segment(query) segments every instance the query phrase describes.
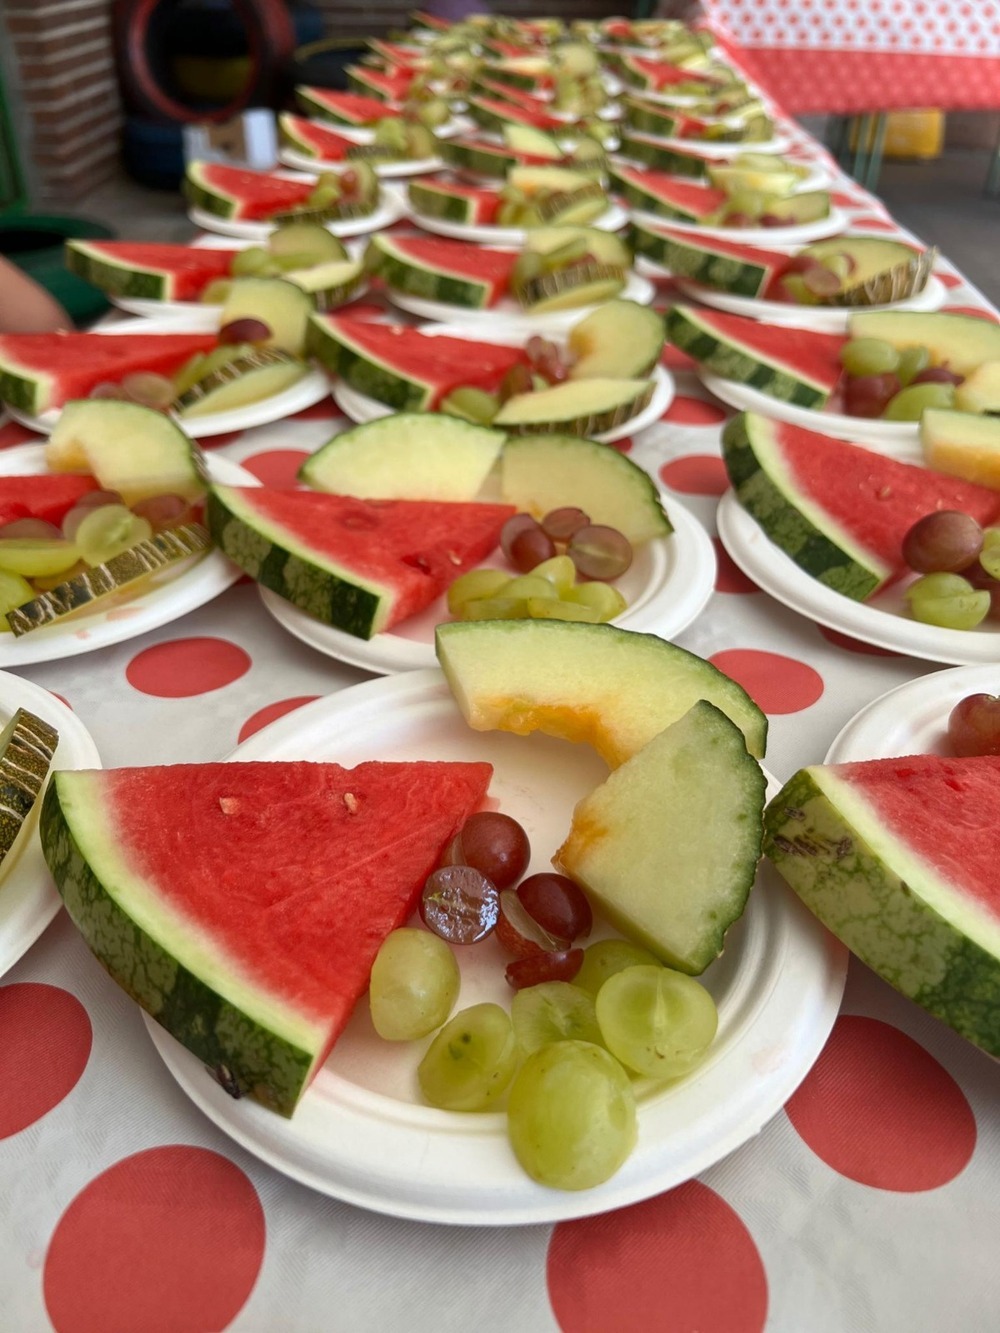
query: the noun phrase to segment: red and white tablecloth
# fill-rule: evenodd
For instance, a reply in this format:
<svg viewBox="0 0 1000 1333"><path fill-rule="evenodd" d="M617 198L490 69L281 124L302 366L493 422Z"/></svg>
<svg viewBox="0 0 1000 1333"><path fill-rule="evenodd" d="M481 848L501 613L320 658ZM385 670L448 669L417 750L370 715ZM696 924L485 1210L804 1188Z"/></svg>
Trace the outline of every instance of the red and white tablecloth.
<svg viewBox="0 0 1000 1333"><path fill-rule="evenodd" d="M1000 1067L855 964L851 968L842 1013L816 1066L787 1105L754 1139L697 1179L640 1204L588 1220L512 1229L462 1229L394 1220L325 1197L283 1177L220 1133L184 1096L153 1049L138 1010L104 974L63 914L0 983L0 1328L6 1333L408 1333L933 1333L995 1333L1000 1326L1000 1194ZM245 580L208 606L137 640L19 673L63 697L89 728L107 766L221 759L238 742L296 706L366 678L290 638L265 611L255 587ZM894 686L934 669L930 664L855 643L785 609L756 589L718 546L719 578L707 611L678 640L742 681L770 716L769 766L780 779L823 756L832 738L858 709ZM725 480L718 435L728 411L704 393L684 356L669 352L679 392L661 421L622 446L711 531ZM302 458L345 424L329 401L290 420L213 443L267 483L289 482ZM948 263L939 263L951 308L996 317ZM894 231L882 208L845 179L843 197L864 225ZM24 442L26 432L10 424L0 431L0 447Z"/></svg>
<svg viewBox="0 0 1000 1333"><path fill-rule="evenodd" d="M975 110L1000 110L1000 0L702 0L722 39L731 38L746 69L792 113L852 114L918 107Z"/></svg>

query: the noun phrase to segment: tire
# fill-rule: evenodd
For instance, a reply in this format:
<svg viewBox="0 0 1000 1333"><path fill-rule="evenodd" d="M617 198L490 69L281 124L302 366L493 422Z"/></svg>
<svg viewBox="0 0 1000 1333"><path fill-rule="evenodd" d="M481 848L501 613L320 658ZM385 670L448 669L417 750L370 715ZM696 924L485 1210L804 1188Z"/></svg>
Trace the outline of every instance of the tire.
<svg viewBox="0 0 1000 1333"><path fill-rule="evenodd" d="M251 63L251 76L239 95L224 105L209 108L187 104L170 91L162 39L177 0L114 0L113 19L116 58L123 98L130 110L153 121L183 123L230 120L251 105L270 105L287 74L295 43L294 27L283 0L232 0L232 6L245 27Z"/></svg>

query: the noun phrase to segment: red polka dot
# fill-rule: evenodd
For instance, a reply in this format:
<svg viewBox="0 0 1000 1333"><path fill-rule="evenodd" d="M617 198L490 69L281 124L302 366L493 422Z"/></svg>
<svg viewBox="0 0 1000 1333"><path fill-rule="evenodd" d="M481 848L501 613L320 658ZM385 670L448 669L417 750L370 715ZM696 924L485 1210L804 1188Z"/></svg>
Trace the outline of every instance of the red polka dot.
<svg viewBox="0 0 1000 1333"><path fill-rule="evenodd" d="M65 697L52 691L49 691L52 695L55 698L66 707L73 711L72 706Z"/></svg>
<svg viewBox="0 0 1000 1333"><path fill-rule="evenodd" d="M611 447L624 454L630 453L633 448L633 442L632 438L626 436L611 442Z"/></svg>
<svg viewBox="0 0 1000 1333"><path fill-rule="evenodd" d="M79 1080L87 1064L92 1046L92 1028L86 1009L72 994L56 986L34 983L19 983L0 986L0 1139L10 1137L38 1121L67 1097Z"/></svg>
<svg viewBox="0 0 1000 1333"><path fill-rule="evenodd" d="M45 438L27 429L17 422L10 421L0 426L0 449L19 446L28 443L37 443Z"/></svg>
<svg viewBox="0 0 1000 1333"><path fill-rule="evenodd" d="M265 1243L265 1219L257 1193L243 1172L224 1156L202 1148L173 1145L140 1152L119 1162L87 1184L62 1214L49 1245L44 1268L44 1298L56 1333L198 1333L226 1328L250 1296L262 1263Z"/></svg>
<svg viewBox="0 0 1000 1333"><path fill-rule="evenodd" d="M297 470L309 455L308 451L298 450L269 450L242 460L242 466L264 485L270 487L295 487L298 483Z"/></svg>
<svg viewBox="0 0 1000 1333"><path fill-rule="evenodd" d="M727 412L717 404L701 399L678 394L663 414L662 420L682 424L704 426L714 426L726 419Z"/></svg>
<svg viewBox="0 0 1000 1333"><path fill-rule="evenodd" d="M898 652L856 640L838 631L823 626L819 626L820 633L833 645L848 651L864 655L891 657L901 656Z"/></svg>
<svg viewBox="0 0 1000 1333"><path fill-rule="evenodd" d="M760 1333L766 1323L768 1299L767 1279L756 1244L737 1213L713 1191L697 1181L692 1181L638 1205L586 1219L556 1225L548 1251L547 1282L553 1312L562 1333L595 1333L609 1329L644 1330L669 1333Z"/></svg>
<svg viewBox="0 0 1000 1333"><path fill-rule="evenodd" d="M729 483L725 467L721 459L714 455L688 455L662 465L659 471L660 479L672 489L681 493L709 496L721 496L728 489Z"/></svg>
<svg viewBox="0 0 1000 1333"><path fill-rule="evenodd" d="M1000 321L1000 316L990 310L978 307L965 305L966 306L952 306L944 307L942 313L965 315L996 323Z"/></svg>
<svg viewBox="0 0 1000 1333"><path fill-rule="evenodd" d="M309 420L332 419L342 415L332 398L328 397L315 404L300 410L292 416L291 420Z"/></svg>
<svg viewBox="0 0 1000 1333"><path fill-rule="evenodd" d="M818 1061L785 1108L792 1125L814 1153L839 1174L873 1188L902 1192L916 1192L941 1187L959 1175L972 1156L977 1135L975 1118L963 1092L949 1074L922 1046L897 1028L869 1016L841 1015Z"/></svg>
<svg viewBox="0 0 1000 1333"><path fill-rule="evenodd" d="M717 568L715 588L717 592L728 594L746 594L760 592L758 588L734 562L718 538L712 538L716 550Z"/></svg>
<svg viewBox="0 0 1000 1333"><path fill-rule="evenodd" d="M242 438L244 431L236 430L199 439L199 444L202 449L217 449L237 442Z"/></svg>
<svg viewBox="0 0 1000 1333"><path fill-rule="evenodd" d="M956 275L936 270L935 275L947 288L953 289L963 285L963 279Z"/></svg>
<svg viewBox="0 0 1000 1333"><path fill-rule="evenodd" d="M222 639L199 637L174 640L145 649L132 659L125 672L130 684L142 693L165 698L185 698L210 692L230 684L241 677L252 666L251 657L240 647Z"/></svg>
<svg viewBox="0 0 1000 1333"><path fill-rule="evenodd" d="M824 687L822 679L813 668L803 663L779 654L751 649L735 649L716 653L708 660L743 687L763 711L770 714L785 714L797 712L809 707L821 697Z"/></svg>
<svg viewBox="0 0 1000 1333"><path fill-rule="evenodd" d="M241 743L271 723L300 707L311 702L319 696L298 696L274 702L257 711L245 722L239 732L238 739Z"/></svg>
<svg viewBox="0 0 1000 1333"><path fill-rule="evenodd" d="M664 349L661 355L661 364L671 370L678 371L693 370L696 366L694 359L680 349L669 344Z"/></svg>

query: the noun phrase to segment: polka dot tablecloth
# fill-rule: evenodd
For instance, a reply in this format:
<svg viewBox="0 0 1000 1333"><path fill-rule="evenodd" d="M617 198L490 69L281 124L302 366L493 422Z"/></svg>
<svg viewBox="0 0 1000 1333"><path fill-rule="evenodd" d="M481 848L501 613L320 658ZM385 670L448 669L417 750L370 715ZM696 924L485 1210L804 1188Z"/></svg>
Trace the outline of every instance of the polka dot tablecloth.
<svg viewBox="0 0 1000 1333"><path fill-rule="evenodd" d="M1000 108L1000 0L704 0L704 6L723 38L732 37L748 70L792 112L857 113L921 107L976 110Z"/></svg>
<svg viewBox="0 0 1000 1333"><path fill-rule="evenodd" d="M891 991L862 966L852 965L840 1018L818 1062L785 1107L756 1138L696 1179L627 1209L550 1227L462 1229L392 1220L324 1197L283 1177L223 1135L189 1103L155 1053L137 1009L100 969L63 915L0 982L0 1330L13 1333L467 1333L995 1333L1000 1325L1000 1279L994 1254L1000 1223L1000 1073L995 1063ZM212 604L139 639L20 673L61 696L91 731L107 765L214 760L295 707L367 678L291 639L264 610L255 588L244 580ZM719 578L707 610L678 640L742 682L770 716L769 765L779 779L822 758L832 738L860 706L933 666L857 643L784 609L755 587L719 548ZM671 505L686 505L711 533L724 480L718 432L729 411L705 393L684 358L667 352L679 391L661 421L619 446L661 482ZM289 481L301 459L343 425L329 401L291 420L225 440L218 449L268 482ZM950 307L992 314L979 294L942 260ZM882 206L845 179L838 184L857 217L886 221ZM0 447L25 441L25 431L0 427Z"/></svg>

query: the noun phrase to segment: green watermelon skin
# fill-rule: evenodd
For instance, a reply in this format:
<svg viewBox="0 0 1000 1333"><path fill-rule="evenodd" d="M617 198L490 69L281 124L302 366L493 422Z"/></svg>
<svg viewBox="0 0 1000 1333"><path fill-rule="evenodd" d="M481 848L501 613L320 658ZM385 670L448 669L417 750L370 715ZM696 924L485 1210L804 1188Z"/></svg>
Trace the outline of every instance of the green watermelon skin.
<svg viewBox="0 0 1000 1333"><path fill-rule="evenodd" d="M295 91L296 101L306 115L333 122L358 127L375 125L380 119L397 116L401 113L391 109L380 99L359 94L338 92L331 90L299 85Z"/></svg>
<svg viewBox="0 0 1000 1333"><path fill-rule="evenodd" d="M271 173L234 167L219 163L191 162L188 167L183 189L190 204L208 213L225 219L243 221L262 221L281 213L306 205L314 189L313 182L290 179Z"/></svg>
<svg viewBox="0 0 1000 1333"><path fill-rule="evenodd" d="M66 244L66 264L70 271L112 296L159 301L196 301L211 281L230 277L232 261L238 251L156 243L98 242L71 240Z"/></svg>
<svg viewBox="0 0 1000 1333"><path fill-rule="evenodd" d="M633 223L631 241L634 251L662 265L674 276L686 278L712 288L751 298L759 297L788 262L787 254L713 238L699 237L686 232Z"/></svg>
<svg viewBox="0 0 1000 1333"><path fill-rule="evenodd" d="M516 258L516 254L442 238L418 237L396 238L383 233L374 237L371 244L379 256L379 274L391 288L419 297L467 308L482 309L493 305L506 294Z"/></svg>
<svg viewBox="0 0 1000 1333"><path fill-rule="evenodd" d="M994 1057L1000 1057L1000 923L997 918L995 865L1000 851L995 812L1000 780L1000 757L954 760L921 756L803 769L790 780L765 810L765 853L800 899L847 947L892 986ZM897 818L887 826L880 798L884 795ZM966 859L972 859L975 870L963 874Z"/></svg>
<svg viewBox="0 0 1000 1333"><path fill-rule="evenodd" d="M664 172L622 166L608 170L612 183L632 208L681 221L697 223L725 204L728 197L725 192L690 180L680 180Z"/></svg>
<svg viewBox="0 0 1000 1333"><path fill-rule="evenodd" d="M367 985L371 964L385 934L406 922L443 847L484 798L491 774L490 764L363 764L350 771L334 764L280 763L184 765L170 768L55 773L42 803L39 830L44 856L69 915L98 960L122 989L224 1082L288 1117L340 1034ZM177 869L177 826L171 818L128 820L128 806L153 814L181 792L185 853ZM172 913L137 911L133 881L153 882ZM233 895L239 920L225 932L227 905L212 898L211 880ZM347 885L346 867L356 868L364 856L376 869ZM178 918L197 927L177 929ZM275 975L264 974L262 957Z"/></svg>
<svg viewBox="0 0 1000 1333"><path fill-rule="evenodd" d="M464 185L454 182L431 179L426 180L412 180L408 187L409 201L415 210L437 218L473 225L491 225L495 220L500 204L499 189Z"/></svg>
<svg viewBox="0 0 1000 1333"><path fill-rule="evenodd" d="M429 606L459 574L479 563L496 548L504 522L516 512L510 505L411 501L369 501L323 493L257 488L216 487L209 493L205 520L219 549L256 581L323 623L366 640Z"/></svg>
<svg viewBox="0 0 1000 1333"><path fill-rule="evenodd" d="M683 118L677 111L664 104L646 102L634 96L626 95L622 101L626 126L634 130L663 137L676 137L676 132Z"/></svg>

